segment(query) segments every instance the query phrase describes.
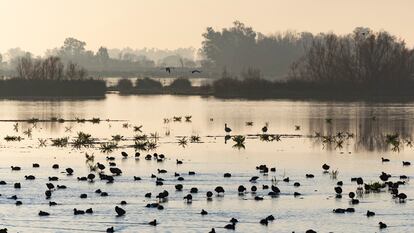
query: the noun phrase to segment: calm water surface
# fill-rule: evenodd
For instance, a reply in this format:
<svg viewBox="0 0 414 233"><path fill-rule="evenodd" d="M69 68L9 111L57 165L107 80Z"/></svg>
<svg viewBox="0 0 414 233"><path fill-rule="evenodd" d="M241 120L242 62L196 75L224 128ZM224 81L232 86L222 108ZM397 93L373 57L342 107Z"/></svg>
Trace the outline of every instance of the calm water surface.
<svg viewBox="0 0 414 233"><path fill-rule="evenodd" d="M38 101L0 100L0 120L11 120L35 118L46 119L53 117L68 119L96 117L118 121L102 121L98 124L69 122L61 123L19 123L17 133L13 128L14 122L0 122L0 180L6 181L7 185L0 186L0 228L7 227L10 232L104 232L107 227L114 226L117 232L207 232L214 226L217 232L228 232L223 227L232 216L240 220L235 232L305 232L308 228L321 232L379 232L378 221L384 221L389 227L380 232L412 232L414 228L414 189L409 182L399 189L408 195L406 203L399 203L387 192L365 194L359 197L361 204L352 206L356 209L356 213L332 214L332 209L350 207L349 198L336 199L333 188L340 179L344 182L344 194L356 190L357 185L350 181L351 177L363 177L366 184L376 181L382 171L393 174L391 180L396 181L399 175L413 176L413 166L402 166L402 161L414 162L413 149L403 141L399 151L393 151L384 138L386 134L397 133L405 140L410 140L413 132L414 103L393 104L389 103L289 101L262 101L220 100L213 98L165 96L119 96L111 93L104 100ZM123 174L111 185L98 180L92 183L76 181L76 177L90 174L85 162L84 152L95 155L95 162L107 163L105 158L108 154L101 152L98 147L78 149L52 147L49 139L67 136L74 138L79 131L89 133L100 141L108 141L112 135L119 134L131 139L136 133L132 131L134 126L143 125L142 130L145 134L156 133L160 136L158 148L153 152L164 153L168 159L162 163L133 158L123 159L119 152L125 151L133 156L134 148L122 148L108 155L116 157L117 166L123 170ZM270 133L283 135L280 141L264 142L253 136L246 138L245 149L234 148L232 139L225 143L224 123L232 127L232 135L253 135L261 133L261 128L268 122ZM155 195L165 189L171 193L168 202L163 203L165 210L149 209L144 206L157 200L144 198L144 193L151 192ZM352 132L355 137L345 140L342 146L323 143L321 139L311 137L317 132L323 135L334 135L340 132ZM69 189L53 191L52 200L60 204L50 208L44 194L49 176L58 176L60 180L52 183L66 185ZM264 201L255 201L251 191L240 197L237 193L237 187L242 184L250 190L249 178L256 175L260 177L256 185L258 189L256 195L264 195ZM272 177L277 179L281 194L277 199L267 196L268 190L262 190L262 184L272 185ZM207 202L204 194L219 185L223 186L226 191L224 197L214 197L213 201ZM189 143L184 148L177 143L179 138L199 134L202 143ZM321 167L325 162L339 172L336 181L328 174L323 174ZM174 186L177 182L173 172L179 172L185 179L183 192L176 192ZM123 207L128 213L122 217L115 217L114 208L123 199L129 204ZM164 118L192 115L192 122L174 122L164 123ZM262 163L277 170L264 177L254 168ZM194 194L192 204L184 203L183 198L192 187L198 187L200 193ZM85 209L91 207L95 210L93 215L73 215L72 208ZM259 224L259 220L271 214L277 219L266 227ZM7 134L25 138L20 142L7 142L3 139ZM150 174L155 174L166 180L163 186L156 186ZM15 201L7 198L16 194L24 205L16 207ZM93 192L99 188L109 193L109 197L101 197ZM155 218L161 223L156 228L145 224ZM73 177L62 173L68 166L75 170ZM50 217L38 217L39 209L51 213ZM37 180L25 181L24 175L34 174ZM367 209L376 212L376 216L369 218L365 216ZM46 147L39 146L39 138L49 140ZM19 191L13 188L14 182L21 182L22 187ZM315 179L305 179L305 173L314 173ZM23 167L21 171L11 171L11 165ZM157 168L166 169L169 173L158 175ZM119 146L131 145L131 141L120 141ZM88 199L79 199L80 193L88 193ZM202 208L210 213L204 217L199 214ZM389 158L391 162L382 164L381 157ZM222 178L225 172L232 173L232 178ZM33 130L30 138L24 132L29 128ZM55 170L50 167L57 162L61 169ZM133 181L133 176L141 176L143 181ZM294 191L302 193L302 197L293 197ZM182 159L184 164L176 165L175 159ZM40 163L40 168L31 168L34 162ZM291 178L289 183L281 181L285 176ZM188 176L188 171L196 171L196 176ZM293 182L301 182L301 187L294 187ZM253 126L246 126L247 121L253 121ZM124 128L123 123L128 123L130 127Z"/></svg>

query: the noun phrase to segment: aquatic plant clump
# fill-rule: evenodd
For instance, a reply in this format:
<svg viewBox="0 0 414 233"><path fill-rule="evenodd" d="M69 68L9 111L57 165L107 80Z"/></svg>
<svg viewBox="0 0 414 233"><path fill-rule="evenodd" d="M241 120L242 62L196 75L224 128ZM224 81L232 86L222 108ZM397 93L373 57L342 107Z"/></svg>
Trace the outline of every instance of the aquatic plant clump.
<svg viewBox="0 0 414 233"><path fill-rule="evenodd" d="M51 139L52 143L52 146L59 147L65 147L69 144L68 143L69 138L67 137L63 137L61 138Z"/></svg>

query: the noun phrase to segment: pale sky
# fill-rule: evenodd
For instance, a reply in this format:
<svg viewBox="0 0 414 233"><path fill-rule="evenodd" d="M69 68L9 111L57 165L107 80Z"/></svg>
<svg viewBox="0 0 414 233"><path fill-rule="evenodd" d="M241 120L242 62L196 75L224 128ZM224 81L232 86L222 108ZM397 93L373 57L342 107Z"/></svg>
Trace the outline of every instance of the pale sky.
<svg viewBox="0 0 414 233"><path fill-rule="evenodd" d="M338 33L348 33L358 26L365 26L376 30L383 29L405 39L411 48L414 43L414 0L300 0L187 0L0 0L0 52L5 53L9 48L18 47L30 51L38 55L42 55L46 49L61 46L66 37L73 37L87 42L87 48L96 51L98 47L103 46L110 48L122 48L128 46L132 48L154 47L161 48L194 47L199 49L202 39L202 34L208 26L218 29L231 26L233 21L238 20L260 32L267 34L286 30L309 31L314 33L332 31Z"/></svg>

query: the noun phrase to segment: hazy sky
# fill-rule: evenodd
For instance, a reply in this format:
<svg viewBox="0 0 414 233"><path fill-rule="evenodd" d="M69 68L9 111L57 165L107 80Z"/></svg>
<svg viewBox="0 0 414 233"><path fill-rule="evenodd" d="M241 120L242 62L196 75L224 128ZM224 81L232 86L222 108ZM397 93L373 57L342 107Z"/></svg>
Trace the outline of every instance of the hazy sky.
<svg viewBox="0 0 414 233"><path fill-rule="evenodd" d="M91 0L0 0L0 52L5 52L8 48L17 47L42 55L46 49L61 46L66 37L74 37L87 42L87 48L95 50L102 45L111 48L116 47L120 48L127 47L138 48L147 47L172 48L192 46L198 48L202 39L201 35L209 25L218 29L230 26L234 20L239 20L259 31L268 34L273 32L291 29L310 32L331 31L339 33L348 33L358 26L366 26L375 29L385 29L405 39L411 47L414 43L414 16L412 12L414 8L414 0L341 0L289 0L283 1L271 0Z"/></svg>

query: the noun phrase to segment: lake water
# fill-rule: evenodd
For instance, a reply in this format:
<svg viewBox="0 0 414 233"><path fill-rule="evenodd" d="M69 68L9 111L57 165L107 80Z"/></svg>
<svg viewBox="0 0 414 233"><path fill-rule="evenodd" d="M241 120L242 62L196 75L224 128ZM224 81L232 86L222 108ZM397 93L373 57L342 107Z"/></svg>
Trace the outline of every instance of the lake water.
<svg viewBox="0 0 414 233"><path fill-rule="evenodd" d="M8 227L9 232L105 232L107 227L114 226L116 232L208 232L214 227L217 232L231 232L223 228L232 217L237 218L236 232L304 232L310 228L318 232L379 232L378 221L384 222L389 226L380 232L412 232L414 228L414 190L409 181L398 190L408 195L406 203L399 203L385 188L383 192L359 195L360 205L351 205L347 193L357 189L357 184L351 181L351 177L363 177L365 183L377 182L382 171L392 174L391 181L398 181L401 174L413 178L414 166L402 166L402 161L414 161L413 149L409 145L413 131L414 103L325 102L273 100L260 101L226 100L193 96L121 96L109 93L103 100L36 101L0 100L0 120L13 120L0 122L0 180L6 181L7 185L0 185L0 228ZM70 146L61 148L51 146L50 139L69 136L71 141L79 131L89 133L100 142L109 141L112 135L119 134L124 136L126 140L119 142L121 148L108 154L100 151L99 146L77 149ZM106 156L114 156L117 165L123 172L111 185L97 179L93 182L77 181L76 177L87 176L90 172L85 160L85 152L95 155L95 161L107 165ZM143 125L142 133L159 135L158 146L154 151L141 152L141 159L135 159L132 137L137 134L132 127ZM14 120L34 118L47 119L53 117L68 119L98 117L103 120L98 124L69 122L39 122L35 124L19 122L15 131ZM49 176L56 176L60 179L52 184L66 185L68 189L54 191L50 200L57 202L57 206L49 206L44 194ZM244 149L235 147L232 138L225 143L224 123L232 128L232 135L247 135ZM347 132L355 136L344 139L341 144L327 143L313 135L335 135L339 132ZM156 202L155 195L164 190L169 192L168 202L162 203L164 210L146 208L145 204ZM257 136L267 122L270 134L282 135L280 141L263 142ZM271 199L261 185L272 185L272 178L276 180L282 194ZM394 148L385 142L385 134L399 133L401 144L400 148ZM207 201L205 193L213 190L217 186L223 186L226 192L223 197L214 195L212 201ZM147 153L164 153L167 158L164 162L148 161L143 158ZM128 204L123 207L127 214L117 218L113 208L124 199ZM178 139L199 135L202 143L179 144ZM336 180L329 174L324 174L321 167L323 163L329 164L332 170L339 170ZM199 193L193 195L193 203L187 204L182 198L188 194L191 187L198 187ZM262 164L276 168L276 172L269 172L266 177L255 168ZM338 181L343 181L343 199L336 199L334 189ZM73 208L84 210L91 207L95 210L93 215L73 215ZM354 207L356 213L333 214L332 209ZM271 214L277 219L266 226L259 224L259 220ZM3 139L6 135L24 137L21 142L8 142ZM165 179L163 186L156 186L151 173ZM239 196L236 188L243 184L248 190L245 195ZM7 198L15 194L24 205L15 206L15 201ZM108 192L109 197L101 197L93 192L98 189ZM64 172L67 167L74 168L74 176L67 176ZM178 182L173 172L179 172L186 180ZM175 191L174 185L180 183L184 186L182 193ZM37 178L32 181L24 180L24 175L34 174ZM39 210L50 212L50 216L38 217ZM155 218L160 224L155 227L146 224ZM376 215L367 219L365 214L367 210L374 211ZM253 176L259 176L257 183L251 184L248 179ZM258 187L256 195L249 191L252 184ZM21 182L22 189L13 189L14 182ZM120 151L127 151L130 156L126 159L122 158ZM182 116L182 122L172 121L173 116ZM40 146L39 139L48 139L46 146ZM10 166L20 166L22 171L11 171ZM157 174L157 169L167 169L167 174ZM231 179L222 177L225 172L232 173ZM315 178L306 180L306 173L314 174ZM154 198L148 199L143 196L151 191ZM207 210L209 215L200 215L201 208ZM391 159L388 163L381 163L381 157ZM86 193L89 198L79 199L81 193ZM256 201L253 196L263 196L264 200ZM41 168L32 168L32 163L39 163ZM59 164L61 169L52 169L52 164ZM134 181L132 176L140 176L142 181ZM176 165L176 159L184 160L182 165ZM197 175L189 176L187 171L195 171ZM191 122L186 122L184 116L191 116ZM31 137L23 133L31 128ZM300 192L302 196L294 197L293 192ZM294 187L293 182L300 182L300 187ZM288 176L291 182L280 181ZM249 121L253 122L252 127L245 124ZM171 119L166 124L163 119Z"/></svg>

